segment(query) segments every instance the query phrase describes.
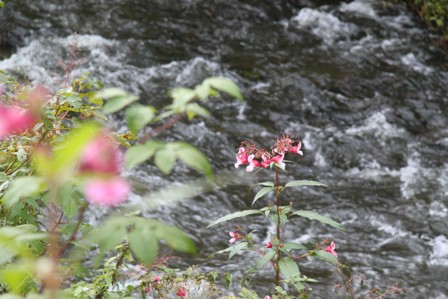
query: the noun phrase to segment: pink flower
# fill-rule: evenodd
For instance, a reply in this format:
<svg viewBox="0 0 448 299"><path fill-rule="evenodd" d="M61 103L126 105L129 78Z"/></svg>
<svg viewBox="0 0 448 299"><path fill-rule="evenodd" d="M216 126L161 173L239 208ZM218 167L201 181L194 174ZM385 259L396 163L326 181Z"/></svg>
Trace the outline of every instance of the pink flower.
<svg viewBox="0 0 448 299"><path fill-rule="evenodd" d="M267 295L263 298L266 299L270 299L272 298L268 295Z"/></svg>
<svg viewBox="0 0 448 299"><path fill-rule="evenodd" d="M265 247L268 248L272 248L273 246L272 242L268 242Z"/></svg>
<svg viewBox="0 0 448 299"><path fill-rule="evenodd" d="M33 114L28 111L24 110L11 106L6 106L0 105L0 138L3 138L15 133L21 133L32 127L37 120L36 119Z"/></svg>
<svg viewBox="0 0 448 299"><path fill-rule="evenodd" d="M161 278L160 276L155 276L152 278L153 279L151 280L159 285L162 283Z"/></svg>
<svg viewBox="0 0 448 299"><path fill-rule="evenodd" d="M188 294L186 290L184 289L186 288L180 287L177 292L176 295L176 296L185 297L183 298L188 298Z"/></svg>
<svg viewBox="0 0 448 299"><path fill-rule="evenodd" d="M246 168L246 172L250 172L253 171L254 168L258 168L258 167L262 168L266 168L269 166L270 162L271 161L267 160L261 162L255 159L255 157L253 154L248 157L248 160L249 164Z"/></svg>
<svg viewBox="0 0 448 299"><path fill-rule="evenodd" d="M119 177L115 177L107 180L101 179L97 179L89 181L85 186L84 191L85 196L88 201L93 204L108 206L112 206L120 203L126 200L127 197L130 192L130 187L129 183L125 180Z"/></svg>
<svg viewBox="0 0 448 299"><path fill-rule="evenodd" d="M333 240L329 246L325 248L325 251L330 253L336 257L337 257L337 253L335 251L336 246L334 242L333 243Z"/></svg>
<svg viewBox="0 0 448 299"><path fill-rule="evenodd" d="M116 145L111 138L106 135L102 135L95 138L85 149L82 158L81 157L80 170L82 172L88 172L108 174L118 175L120 172L120 168L122 161L122 156L118 149Z"/></svg>
<svg viewBox="0 0 448 299"><path fill-rule="evenodd" d="M238 240L242 239L242 236L238 233L236 233L232 231L231 232L230 230L229 235L233 238L229 239L229 243L234 243Z"/></svg>
<svg viewBox="0 0 448 299"><path fill-rule="evenodd" d="M246 153L246 149L244 147L240 147L237 154L236 155L237 162L235 164L235 168L237 168L240 166L238 165L243 165L248 163L248 157Z"/></svg>
<svg viewBox="0 0 448 299"><path fill-rule="evenodd" d="M271 162L275 163L280 169L285 170L285 166L286 166L284 162L283 163L284 154L282 155L278 155L274 156L271 160Z"/></svg>
<svg viewBox="0 0 448 299"><path fill-rule="evenodd" d="M300 141L295 143L297 143L295 146L293 142L293 146L290 148L289 152L301 155L302 156L303 156L303 152L300 150L302 145Z"/></svg>

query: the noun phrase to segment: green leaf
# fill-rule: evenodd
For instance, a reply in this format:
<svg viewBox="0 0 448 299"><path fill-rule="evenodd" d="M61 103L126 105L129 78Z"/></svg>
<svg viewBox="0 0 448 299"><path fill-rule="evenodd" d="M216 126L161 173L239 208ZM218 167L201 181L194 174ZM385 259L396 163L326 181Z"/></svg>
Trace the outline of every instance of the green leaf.
<svg viewBox="0 0 448 299"><path fill-rule="evenodd" d="M209 84L205 84L205 82L203 82L203 83L196 86L194 92L195 90L196 95L199 99L203 101L206 100L210 93L210 86Z"/></svg>
<svg viewBox="0 0 448 299"><path fill-rule="evenodd" d="M210 116L210 112L203 107L196 103L190 103L192 104L187 104L186 109L186 113L189 120L193 119L196 115L197 115L201 116L205 118L209 118Z"/></svg>
<svg viewBox="0 0 448 299"><path fill-rule="evenodd" d="M126 237L127 232L127 228L131 223L131 218L127 217L117 217L112 219L106 220L103 224L91 231L88 235L88 239L97 244L102 252L103 253L111 249L115 246L123 241Z"/></svg>
<svg viewBox="0 0 448 299"><path fill-rule="evenodd" d="M214 77L204 80L204 83L208 84L212 87L216 89L224 92L242 101L244 99L243 98L237 85L231 80L227 78L219 77Z"/></svg>
<svg viewBox="0 0 448 299"><path fill-rule="evenodd" d="M175 89L171 90L170 94L173 99L173 106L178 107L184 106L193 99L196 95L195 91L191 89L187 88L173 88Z"/></svg>
<svg viewBox="0 0 448 299"><path fill-rule="evenodd" d="M298 216L307 218L311 220L316 220L322 223L327 224L333 227L337 228L341 230L345 230L344 226L343 226L337 222L328 217L322 215L318 213L313 211L300 210L293 213L292 214L292 215L296 215Z"/></svg>
<svg viewBox="0 0 448 299"><path fill-rule="evenodd" d="M51 158L50 164L45 171L49 171L54 174L61 170L65 170L76 163L79 159L83 153L84 149L87 145L91 141L99 134L100 128L98 124L94 123L87 123L78 128L75 129L68 133L66 138L54 152L54 156L52 160Z"/></svg>
<svg viewBox="0 0 448 299"><path fill-rule="evenodd" d="M240 251L246 249L247 249L248 242L241 242L236 245L232 247L230 248L232 248L229 254L229 259L230 259L236 254Z"/></svg>
<svg viewBox="0 0 448 299"><path fill-rule="evenodd" d="M176 143L176 156L184 163L188 166L204 173L207 177L211 177L213 175L213 171L211 166L208 160L204 154L196 148L186 143Z"/></svg>
<svg viewBox="0 0 448 299"><path fill-rule="evenodd" d="M128 237L131 250L139 260L143 262L147 265L151 265L158 253L159 247L157 238L154 232L151 228L152 227L144 226L142 227L138 227L130 233Z"/></svg>
<svg viewBox="0 0 448 299"><path fill-rule="evenodd" d="M257 214L261 214L263 213L258 210L244 210L246 211L241 211L226 215L214 221L207 226L207 228L209 228L220 223L231 220L236 218L243 217L250 215Z"/></svg>
<svg viewBox="0 0 448 299"><path fill-rule="evenodd" d="M313 256L315 256L320 259L333 264L337 264L338 262L337 257L330 253L323 250L317 250Z"/></svg>
<svg viewBox="0 0 448 299"><path fill-rule="evenodd" d="M153 141L149 141L144 144L138 145L133 146L128 149L125 154L125 164L128 169L132 168L138 165L151 158L157 150L163 148L163 144L159 142Z"/></svg>
<svg viewBox="0 0 448 299"><path fill-rule="evenodd" d="M14 180L9 188L6 192L4 198L6 207L10 208L19 201L22 197L28 197L42 190L44 181L41 177L28 176L30 177L19 177Z"/></svg>
<svg viewBox="0 0 448 299"><path fill-rule="evenodd" d="M287 183L284 187L286 188L289 187L306 186L322 186L327 187L327 185L320 183L316 181L308 180L295 180L297 181L292 181Z"/></svg>
<svg viewBox="0 0 448 299"><path fill-rule="evenodd" d="M109 89L104 89L96 93L94 97L99 98L103 98L108 99L106 103L103 107L103 112L106 114L110 114L118 111L135 101L139 99L139 97L130 94L123 90L119 88L107 88Z"/></svg>
<svg viewBox="0 0 448 299"><path fill-rule="evenodd" d="M289 280L300 277L300 272L297 263L290 258L289 257L285 257L280 259L279 264L280 271L283 276L286 280Z"/></svg>
<svg viewBox="0 0 448 299"><path fill-rule="evenodd" d="M270 192L276 189L274 188L276 187L265 187L261 189L260 189L255 196L253 202L252 201L252 206L254 205L257 200L265 195Z"/></svg>
<svg viewBox="0 0 448 299"><path fill-rule="evenodd" d="M164 148L157 151L154 158L154 162L161 172L167 175L172 171L176 158L176 154L173 149L167 146L164 147Z"/></svg>
<svg viewBox="0 0 448 299"><path fill-rule="evenodd" d="M259 299L260 297L254 291L247 289L243 287L240 293L240 296L242 296L242 299Z"/></svg>
<svg viewBox="0 0 448 299"><path fill-rule="evenodd" d="M192 254L196 254L196 247L194 243L188 235L181 230L177 228L160 222L156 230L156 234L158 238L166 241L167 245L176 250Z"/></svg>
<svg viewBox="0 0 448 299"><path fill-rule="evenodd" d="M3 8L4 6L4 2L2 1L0 1L0 8Z"/></svg>
<svg viewBox="0 0 448 299"><path fill-rule="evenodd" d="M261 268L268 262L276 255L276 252L273 250L268 250L264 255L258 262L256 266L257 269L259 269Z"/></svg>
<svg viewBox="0 0 448 299"><path fill-rule="evenodd" d="M155 115L156 110L154 107L139 105L141 104L137 104L130 107L126 110L125 116L128 127L131 132L135 136L137 136L140 129L141 129L149 123L151 122Z"/></svg>
<svg viewBox="0 0 448 299"><path fill-rule="evenodd" d="M283 245L283 249L287 251L288 252L292 250L303 250L307 248L301 244L292 242L284 242Z"/></svg>

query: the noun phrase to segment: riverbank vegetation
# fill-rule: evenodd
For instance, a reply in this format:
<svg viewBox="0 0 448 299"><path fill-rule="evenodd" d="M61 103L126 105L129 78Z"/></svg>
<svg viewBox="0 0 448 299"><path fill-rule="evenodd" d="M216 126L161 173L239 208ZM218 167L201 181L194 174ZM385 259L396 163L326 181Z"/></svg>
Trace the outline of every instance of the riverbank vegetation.
<svg viewBox="0 0 448 299"><path fill-rule="evenodd" d="M398 0L402 5L406 5L408 9L409 9L417 15L422 22L424 22L429 29L441 35L440 43L447 52L448 50L448 0ZM394 3L398 2L395 0L393 0Z"/></svg>

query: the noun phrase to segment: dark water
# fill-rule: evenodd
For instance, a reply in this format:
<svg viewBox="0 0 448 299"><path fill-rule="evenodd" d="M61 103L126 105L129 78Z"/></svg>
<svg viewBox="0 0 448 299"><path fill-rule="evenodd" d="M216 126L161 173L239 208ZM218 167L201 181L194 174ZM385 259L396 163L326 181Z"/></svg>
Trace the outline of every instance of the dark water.
<svg viewBox="0 0 448 299"><path fill-rule="evenodd" d="M161 137L167 139L185 139L197 146L211 158L216 172L233 170L234 152L241 140L252 140L267 147L282 133L293 133L304 141L305 153L281 180L314 179L327 183L331 188L294 190L284 196L298 208L315 210L329 215L347 227L346 233L303 220L295 220L286 227L286 237L306 243L329 238L336 242L340 259L364 279L363 294L371 287L386 287L396 281L409 290L407 298L448 298L448 74L442 51L435 44L437 40L410 15L393 6L384 6L382 1L357 0L352 2L332 1L181 0L153 1L64 1L16 0L6 5L0 16L2 46L0 68L37 82L56 85L60 71L57 63L58 57L67 57L67 44L73 41L73 33L78 33L78 46L85 61L80 71L88 71L108 85L122 87L140 95L145 102L160 105L166 103L166 91L177 85L192 86L213 75L224 75L236 81L243 90L246 102L242 104L228 99L215 100L207 106L214 113L210 120L176 124L175 129ZM230 212L249 208L253 195L245 185L239 184L160 208L157 217L176 224L192 235L200 248L200 257L187 262L202 264L204 270L230 271L239 276L251 258L238 255L229 262L224 256L209 260L202 258L227 246L228 232L238 223L230 223L208 230L204 229L210 221ZM133 200L174 180L182 181L197 175L181 166L176 167L176 176L164 177L148 164L129 174L134 179L137 190ZM313 298L335 298L333 284L339 279L332 269L322 264L305 261L302 271L322 282L313 286ZM237 222L248 230L257 230L256 239L262 244L274 229L261 219L250 218ZM257 287L261 295L269 291L270 268L262 269ZM260 172L252 180L273 180L272 174ZM268 197L259 206L272 199Z"/></svg>

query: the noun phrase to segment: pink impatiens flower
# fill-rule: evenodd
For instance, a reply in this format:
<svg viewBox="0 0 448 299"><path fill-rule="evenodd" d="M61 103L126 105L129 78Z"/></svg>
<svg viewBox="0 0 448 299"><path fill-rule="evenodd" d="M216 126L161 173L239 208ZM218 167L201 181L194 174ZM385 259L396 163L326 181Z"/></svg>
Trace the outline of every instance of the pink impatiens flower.
<svg viewBox="0 0 448 299"><path fill-rule="evenodd" d="M235 164L235 168L237 168L240 166L238 165L243 165L248 163L248 157L246 151L247 150L243 147L240 147L237 154L236 155L237 162Z"/></svg>
<svg viewBox="0 0 448 299"><path fill-rule="evenodd" d="M21 133L25 131L33 126L37 119L35 118L33 114L28 111L24 110L11 106L6 106L0 105L0 139L16 133Z"/></svg>
<svg viewBox="0 0 448 299"><path fill-rule="evenodd" d="M333 240L329 246L325 248L325 251L330 253L336 257L337 257L337 253L335 251L336 246L334 242L333 243Z"/></svg>
<svg viewBox="0 0 448 299"><path fill-rule="evenodd" d="M162 283L161 278L160 276L155 276L152 278L153 279L151 280L159 285Z"/></svg>
<svg viewBox="0 0 448 299"><path fill-rule="evenodd" d="M265 247L268 248L272 248L273 246L272 242L268 242Z"/></svg>
<svg viewBox="0 0 448 299"><path fill-rule="evenodd" d="M284 154L282 155L277 155L273 157L272 156L271 162L275 163L280 169L285 170L286 164L283 162Z"/></svg>
<svg viewBox="0 0 448 299"><path fill-rule="evenodd" d="M122 161L122 156L116 145L111 138L106 135L102 135L95 138L85 149L82 158L81 157L80 170L82 172L87 172L107 174L118 175L120 172L120 168Z"/></svg>
<svg viewBox="0 0 448 299"><path fill-rule="evenodd" d="M263 298L266 299L270 299L272 298L268 295L267 295Z"/></svg>
<svg viewBox="0 0 448 299"><path fill-rule="evenodd" d="M302 145L300 141L295 143L297 143L295 146L293 142L293 144L289 151L291 153L299 154L299 155L303 156L303 152L300 150Z"/></svg>
<svg viewBox="0 0 448 299"><path fill-rule="evenodd" d="M176 296L182 297L184 298L188 298L188 294L186 290L184 289L186 288L180 287L177 291Z"/></svg>
<svg viewBox="0 0 448 299"><path fill-rule="evenodd" d="M234 243L238 240L242 239L242 236L238 233L231 231L230 230L229 234L231 237L231 239L229 239L229 243Z"/></svg>
<svg viewBox="0 0 448 299"><path fill-rule="evenodd" d="M112 206L116 205L125 201L130 192L130 187L129 183L125 180L119 177L115 177L110 179L94 179L85 184L84 193L86 198L90 203L107 206Z"/></svg>

